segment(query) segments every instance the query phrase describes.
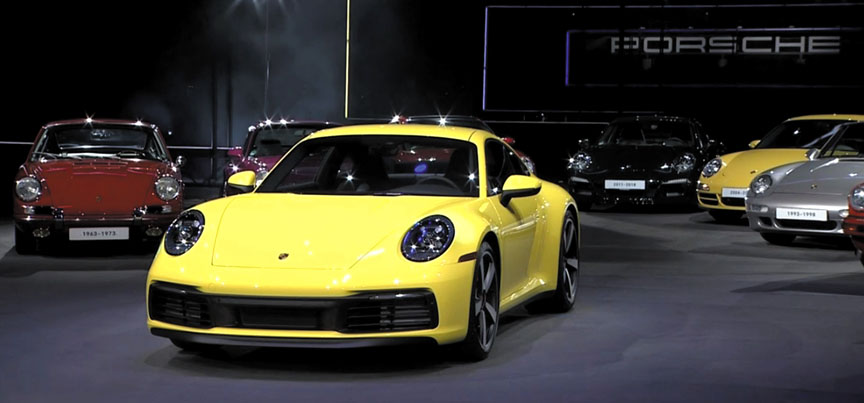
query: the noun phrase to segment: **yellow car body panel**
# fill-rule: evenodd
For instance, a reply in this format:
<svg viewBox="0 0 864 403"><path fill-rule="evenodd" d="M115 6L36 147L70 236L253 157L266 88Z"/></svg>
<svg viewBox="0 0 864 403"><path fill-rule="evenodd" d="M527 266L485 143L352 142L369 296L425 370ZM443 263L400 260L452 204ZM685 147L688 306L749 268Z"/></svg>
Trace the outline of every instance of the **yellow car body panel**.
<svg viewBox="0 0 864 403"><path fill-rule="evenodd" d="M429 337L441 344L458 342L466 336L475 260L460 261L478 250L485 236L492 234L500 245L500 311L504 312L542 293L553 291L557 288L560 237L565 211L571 209L576 212L575 203L566 191L553 183L541 181L541 192L534 197L513 199L507 208L500 204L500 194L487 197L484 148L485 140L498 138L487 132L471 129L417 125L363 125L323 130L305 138L303 142L326 136L357 135L420 135L471 141L478 149L479 197L324 195L278 193L251 193L213 200L193 207L205 217L205 228L196 244L184 254L175 257L166 253L162 244L151 266L147 281L148 287L157 282L190 286L205 294L268 298L339 298L372 291L419 289L432 291L438 310L438 326L433 329L361 333L315 330L283 330L228 327L200 328L182 326L151 319L148 290L148 327L201 334L282 338L315 338L328 339ZM401 242L407 230L417 221L434 214L444 215L452 221L456 236L448 249L440 256L428 262L410 262L401 253Z"/></svg>
<svg viewBox="0 0 864 403"><path fill-rule="evenodd" d="M807 149L797 148L773 148L761 149L757 148L723 155L719 157L722 161L723 167L714 175L708 178L701 174L697 187L698 202L700 207L707 209L745 211L744 205L729 205L723 202L722 192L723 188L742 189L748 188L753 179L761 173L778 166L806 160ZM864 115L851 115L829 114L827 115L810 115L791 118L786 121L817 120L858 121L864 121Z"/></svg>

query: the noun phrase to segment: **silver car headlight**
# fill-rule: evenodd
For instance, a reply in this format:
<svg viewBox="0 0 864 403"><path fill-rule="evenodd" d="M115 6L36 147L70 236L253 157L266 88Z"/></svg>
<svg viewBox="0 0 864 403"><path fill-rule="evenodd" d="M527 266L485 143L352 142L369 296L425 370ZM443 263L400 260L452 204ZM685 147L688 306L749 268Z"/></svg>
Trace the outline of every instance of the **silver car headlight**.
<svg viewBox="0 0 864 403"><path fill-rule="evenodd" d="M719 158L715 158L708 162L705 166L702 171L702 175L707 178L714 176L723 166L723 161Z"/></svg>
<svg viewBox="0 0 864 403"><path fill-rule="evenodd" d="M857 185L852 191L849 196L849 203L851 207L857 210L864 210L864 185Z"/></svg>
<svg viewBox="0 0 864 403"><path fill-rule="evenodd" d="M691 171L695 166L696 161L695 156L689 153L685 153L674 160L672 165L675 169L677 173L681 174L686 173Z"/></svg>
<svg viewBox="0 0 864 403"><path fill-rule="evenodd" d="M159 198L165 201L169 201L174 199L178 197L180 193L180 184L175 178L171 177L163 177L158 179L155 183L155 192Z"/></svg>
<svg viewBox="0 0 864 403"><path fill-rule="evenodd" d="M576 154L576 156L569 159L569 167L577 171L585 171L591 166L592 158L589 154L582 152Z"/></svg>
<svg viewBox="0 0 864 403"><path fill-rule="evenodd" d="M29 202L37 200L41 196L42 190L40 182L34 177L27 176L18 180L16 183L16 194L22 201Z"/></svg>
<svg viewBox="0 0 864 403"><path fill-rule="evenodd" d="M438 257L446 251L452 243L454 238L455 232L452 221L446 217L441 215L434 215L425 218L414 224L406 233L402 240L401 249L403 255L406 259L417 262L423 262L432 260Z"/></svg>
<svg viewBox="0 0 864 403"><path fill-rule="evenodd" d="M192 248L199 239L204 229L204 216L200 211L194 210L190 210L180 214L180 215L169 227L166 232L164 243L165 250L169 255L178 256L183 254Z"/></svg>
<svg viewBox="0 0 864 403"><path fill-rule="evenodd" d="M750 188L754 193L754 194L759 195L763 194L773 185L773 181L770 175L760 175L751 183Z"/></svg>

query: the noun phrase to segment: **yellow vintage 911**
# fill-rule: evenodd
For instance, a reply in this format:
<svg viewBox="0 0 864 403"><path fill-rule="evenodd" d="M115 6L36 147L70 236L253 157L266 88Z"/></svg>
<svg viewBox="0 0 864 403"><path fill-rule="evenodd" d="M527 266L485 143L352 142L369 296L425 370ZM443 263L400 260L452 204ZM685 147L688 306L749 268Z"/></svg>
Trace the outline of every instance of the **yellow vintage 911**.
<svg viewBox="0 0 864 403"><path fill-rule="evenodd" d="M501 313L521 305L538 310L565 312L573 306L579 285L580 227L575 202L563 188L535 177L508 144L489 132L469 128L410 124L349 126L319 131L300 142L277 164L254 190L254 172L241 172L229 177L229 185L249 193L213 200L184 211L170 227L151 266L147 282L148 327L154 335L170 338L179 348L195 350L227 345L310 347L359 347L424 342L455 344L466 359L485 359L493 345Z"/></svg>
<svg viewBox="0 0 864 403"><path fill-rule="evenodd" d="M853 121L864 121L864 115L853 115L832 114L828 115L811 115L792 118L785 121L771 130L760 140L754 140L749 144L750 150L727 154L711 160L704 166L697 185L698 206L708 210L712 217L721 222L734 222L740 220L745 212L745 199L751 182L759 174L778 166L806 160L817 152L839 128L841 124Z"/></svg>

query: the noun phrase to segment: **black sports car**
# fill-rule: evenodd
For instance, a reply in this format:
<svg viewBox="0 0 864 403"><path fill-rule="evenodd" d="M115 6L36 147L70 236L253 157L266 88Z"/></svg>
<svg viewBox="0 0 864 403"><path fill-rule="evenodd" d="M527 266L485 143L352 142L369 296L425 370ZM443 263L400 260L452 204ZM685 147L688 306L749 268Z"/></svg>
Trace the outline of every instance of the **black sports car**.
<svg viewBox="0 0 864 403"><path fill-rule="evenodd" d="M618 119L612 122L596 142L585 142L582 149L568 160L568 188L578 203L581 210L588 210L594 203L602 205L615 205L625 203L648 205L665 202L678 202L693 203L695 199L695 186L701 167L709 160L722 151L723 145L709 138L696 120L687 118L662 116L640 116Z"/></svg>

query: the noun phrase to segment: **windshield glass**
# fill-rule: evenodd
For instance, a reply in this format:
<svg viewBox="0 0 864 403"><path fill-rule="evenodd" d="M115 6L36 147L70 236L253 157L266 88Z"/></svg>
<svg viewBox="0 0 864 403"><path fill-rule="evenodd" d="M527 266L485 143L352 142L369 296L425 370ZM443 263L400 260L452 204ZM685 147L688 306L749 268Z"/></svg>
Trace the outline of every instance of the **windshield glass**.
<svg viewBox="0 0 864 403"><path fill-rule="evenodd" d="M310 134L321 128L303 127L273 127L271 128L265 128L257 132L251 145L248 155L252 157L277 156L282 156L292 147L301 140Z"/></svg>
<svg viewBox="0 0 864 403"><path fill-rule="evenodd" d="M33 154L33 158L131 158L157 160L168 160L164 146L151 128L144 126L139 127L124 125L94 125L92 126L59 126L47 129L43 136L39 140Z"/></svg>
<svg viewBox="0 0 864 403"><path fill-rule="evenodd" d="M838 126L846 122L835 120L801 120L784 122L770 131L759 143L756 148L760 149L777 148L800 148L804 149L815 148L820 148L838 131Z"/></svg>
<svg viewBox="0 0 864 403"><path fill-rule="evenodd" d="M477 149L470 142L427 137L407 136L364 135L328 137L306 141L300 144L270 173L259 187L256 192L341 195L417 195L440 196L478 196Z"/></svg>
<svg viewBox="0 0 864 403"><path fill-rule="evenodd" d="M864 157L864 123L846 126L845 128L835 141L822 151L819 158L857 158Z"/></svg>
<svg viewBox="0 0 864 403"><path fill-rule="evenodd" d="M607 127L597 144L602 145L651 145L674 146L694 146L694 139L688 121L670 121L652 120L638 121L634 120L614 123Z"/></svg>

